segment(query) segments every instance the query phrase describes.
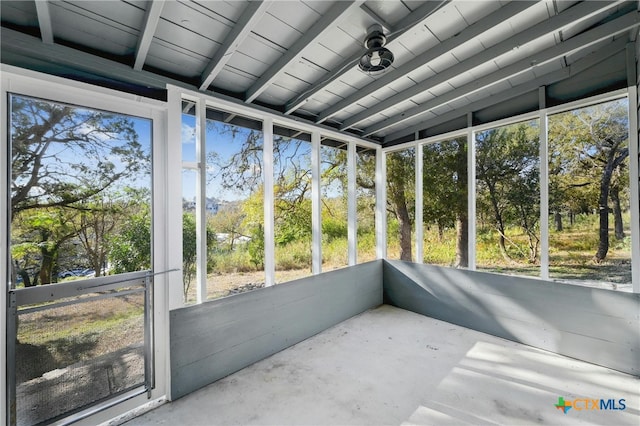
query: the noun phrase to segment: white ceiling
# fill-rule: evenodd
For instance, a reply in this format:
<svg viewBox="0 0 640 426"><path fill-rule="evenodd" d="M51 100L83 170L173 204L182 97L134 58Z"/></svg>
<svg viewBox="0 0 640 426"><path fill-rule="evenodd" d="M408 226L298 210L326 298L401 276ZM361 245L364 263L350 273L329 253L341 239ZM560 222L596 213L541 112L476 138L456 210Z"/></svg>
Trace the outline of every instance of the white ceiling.
<svg viewBox="0 0 640 426"><path fill-rule="evenodd" d="M538 91L538 87L558 85L563 97L549 100L556 103L626 84L625 48L636 37L639 23L638 1L501 1L497 0L453 1L327 1L323 0L285 1L13 1L1 0L2 62L162 98L165 82L216 93L366 137L387 145L413 136L415 132L432 133L437 129L454 128L470 113ZM375 22L383 26L396 61L383 75L369 76L355 66L365 49L363 43L368 28ZM517 101L520 109L537 108Z"/></svg>

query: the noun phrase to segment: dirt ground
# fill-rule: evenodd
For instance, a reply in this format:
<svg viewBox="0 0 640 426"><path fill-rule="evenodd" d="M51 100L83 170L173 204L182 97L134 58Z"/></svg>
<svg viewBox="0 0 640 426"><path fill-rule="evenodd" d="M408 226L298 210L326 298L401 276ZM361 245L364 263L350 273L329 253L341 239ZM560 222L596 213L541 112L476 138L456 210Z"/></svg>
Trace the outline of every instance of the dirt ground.
<svg viewBox="0 0 640 426"><path fill-rule="evenodd" d="M207 300L211 300L263 287L264 286L265 276L263 271L257 271L255 272L239 272L223 274L209 274L207 281ZM282 283L305 277L311 276L311 272L306 269L301 269L297 270L292 270L276 271L275 276L276 284ZM189 289L187 303L193 303L196 301L196 288L193 282Z"/></svg>

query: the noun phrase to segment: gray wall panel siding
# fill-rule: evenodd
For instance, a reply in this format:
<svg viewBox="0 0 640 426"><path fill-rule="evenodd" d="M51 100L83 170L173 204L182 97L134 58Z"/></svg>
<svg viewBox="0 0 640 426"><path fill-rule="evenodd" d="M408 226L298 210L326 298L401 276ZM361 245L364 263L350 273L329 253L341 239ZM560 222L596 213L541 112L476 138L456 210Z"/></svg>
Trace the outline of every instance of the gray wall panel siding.
<svg viewBox="0 0 640 426"><path fill-rule="evenodd" d="M366 310L383 304L382 260L367 263L326 273L279 285L179 309L170 312L170 328L171 398L176 399L295 344Z"/></svg>
<svg viewBox="0 0 640 426"><path fill-rule="evenodd" d="M384 303L497 336L635 375L640 375L640 294L626 293L558 283L531 278L517 277L396 261L383 261Z"/></svg>

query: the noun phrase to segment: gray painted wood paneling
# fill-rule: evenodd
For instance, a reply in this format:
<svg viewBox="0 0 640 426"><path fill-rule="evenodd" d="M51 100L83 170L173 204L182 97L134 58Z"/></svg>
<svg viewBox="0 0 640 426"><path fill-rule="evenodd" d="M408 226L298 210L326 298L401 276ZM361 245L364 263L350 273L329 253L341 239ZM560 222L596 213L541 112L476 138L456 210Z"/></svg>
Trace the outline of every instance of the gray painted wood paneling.
<svg viewBox="0 0 640 426"><path fill-rule="evenodd" d="M494 335L631 374L640 375L640 295L558 283L536 279L462 270L397 261L383 261L384 302L404 309Z"/></svg>
<svg viewBox="0 0 640 426"><path fill-rule="evenodd" d="M172 311L170 317L171 398L176 399L297 343L364 311L382 304L382 260L368 263L325 273L307 278Z"/></svg>

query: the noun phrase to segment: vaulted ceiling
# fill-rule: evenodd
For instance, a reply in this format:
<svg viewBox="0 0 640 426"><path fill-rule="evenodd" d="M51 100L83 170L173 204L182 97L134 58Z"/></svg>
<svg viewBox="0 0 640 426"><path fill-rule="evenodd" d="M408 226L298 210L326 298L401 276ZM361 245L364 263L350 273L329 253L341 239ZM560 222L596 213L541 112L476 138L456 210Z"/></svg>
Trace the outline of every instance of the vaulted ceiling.
<svg viewBox="0 0 640 426"><path fill-rule="evenodd" d="M5 63L163 99L166 82L224 97L347 132L387 145L464 127L468 121L483 122L537 109L541 98L539 87L544 86L544 102L553 105L627 85L627 69L632 57L635 65L635 51L630 43L635 41L640 23L637 1L458 1L371 0L367 1L217 1L0 1L2 26L1 59ZM387 38L386 46L396 57L391 67L379 75L370 75L360 70L357 63L365 51L364 39L371 25L380 24Z"/></svg>

